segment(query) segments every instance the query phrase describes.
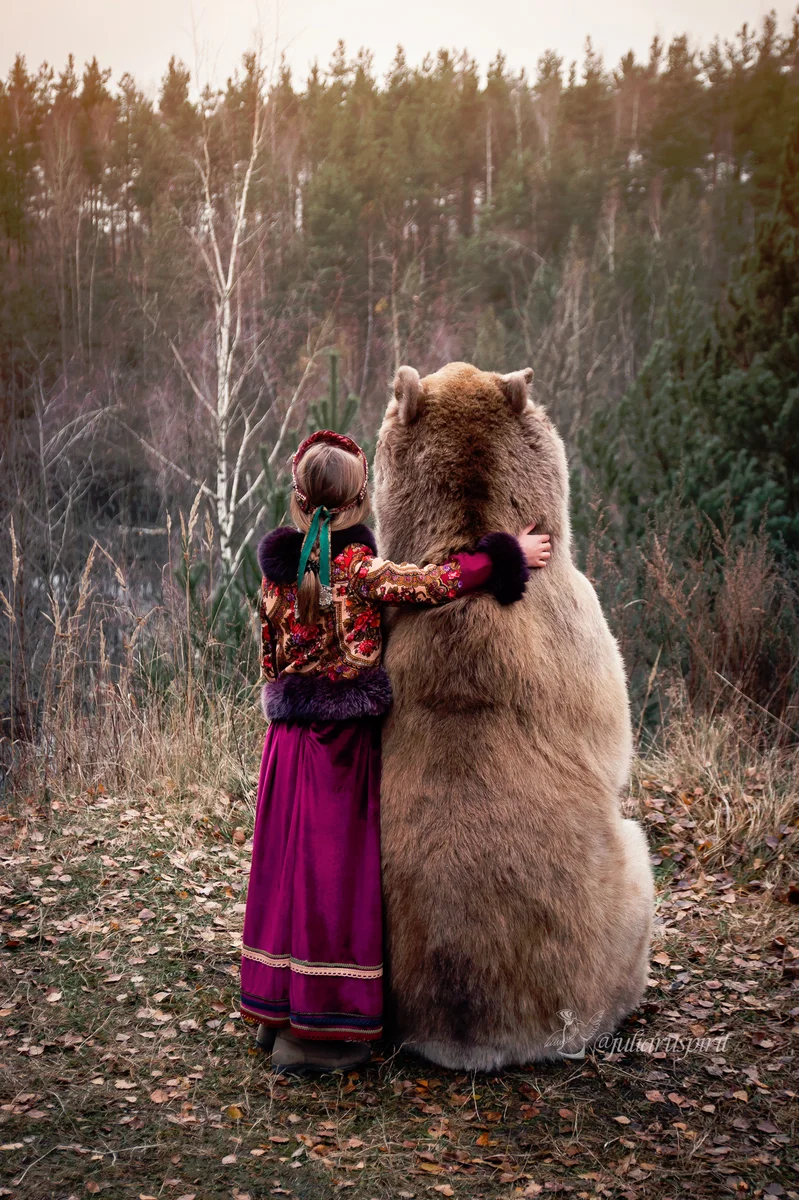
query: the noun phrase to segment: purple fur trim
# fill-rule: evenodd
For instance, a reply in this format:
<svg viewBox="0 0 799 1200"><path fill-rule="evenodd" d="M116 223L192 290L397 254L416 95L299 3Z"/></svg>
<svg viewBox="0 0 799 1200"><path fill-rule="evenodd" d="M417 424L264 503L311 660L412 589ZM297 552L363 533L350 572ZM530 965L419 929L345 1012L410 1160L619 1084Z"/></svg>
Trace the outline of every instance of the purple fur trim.
<svg viewBox="0 0 799 1200"><path fill-rule="evenodd" d="M297 530L289 526L282 526L275 529L261 539L258 548L258 560L263 576L276 583L288 583L296 581L301 546L296 552L297 565L292 576L286 560L294 557L295 542L302 537Z"/></svg>
<svg viewBox="0 0 799 1200"><path fill-rule="evenodd" d="M530 573L521 547L517 539L508 533L498 532L486 535L478 543L475 550L488 554L492 563L492 572L484 588L491 592L500 604L504 606L512 604L522 598Z"/></svg>
<svg viewBox="0 0 799 1200"><path fill-rule="evenodd" d="M273 583L282 584L296 583L304 534L290 526L280 526L260 540L258 548L258 561L263 575ZM367 546L372 554L377 555L377 546L372 531L362 523L347 528L331 531L331 551L334 558L351 544L362 544Z"/></svg>
<svg viewBox="0 0 799 1200"><path fill-rule="evenodd" d="M334 681L325 676L286 674L276 681L265 684L262 693L262 706L268 720L292 720L300 722L343 720L382 716L390 709L392 696L388 676L381 666L362 671L355 679Z"/></svg>

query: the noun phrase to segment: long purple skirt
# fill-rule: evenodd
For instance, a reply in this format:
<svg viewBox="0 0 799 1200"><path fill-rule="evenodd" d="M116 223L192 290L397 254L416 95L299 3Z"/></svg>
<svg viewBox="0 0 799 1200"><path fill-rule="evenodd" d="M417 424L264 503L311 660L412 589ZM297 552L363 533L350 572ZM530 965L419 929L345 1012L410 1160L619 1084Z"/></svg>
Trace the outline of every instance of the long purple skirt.
<svg viewBox="0 0 799 1200"><path fill-rule="evenodd" d="M241 983L242 1016L271 1026L288 1026L301 1037L358 1041L377 1039L382 1033L382 916L379 815L380 761L380 721L369 718L349 721L272 722L267 733L260 774L251 869L244 926Z"/></svg>

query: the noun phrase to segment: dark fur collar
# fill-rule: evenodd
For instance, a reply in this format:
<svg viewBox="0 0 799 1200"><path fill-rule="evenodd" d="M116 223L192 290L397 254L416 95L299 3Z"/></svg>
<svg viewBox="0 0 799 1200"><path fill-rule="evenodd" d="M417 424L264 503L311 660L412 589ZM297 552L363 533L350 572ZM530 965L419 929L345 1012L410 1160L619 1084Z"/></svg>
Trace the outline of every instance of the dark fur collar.
<svg viewBox="0 0 799 1200"><path fill-rule="evenodd" d="M296 582L304 534L290 526L280 526L265 536L258 546L258 559L262 574L273 583L288 584ZM331 553L334 558L343 552L349 544L365 544L373 554L377 554L377 547L372 531L361 523L344 529L331 531Z"/></svg>

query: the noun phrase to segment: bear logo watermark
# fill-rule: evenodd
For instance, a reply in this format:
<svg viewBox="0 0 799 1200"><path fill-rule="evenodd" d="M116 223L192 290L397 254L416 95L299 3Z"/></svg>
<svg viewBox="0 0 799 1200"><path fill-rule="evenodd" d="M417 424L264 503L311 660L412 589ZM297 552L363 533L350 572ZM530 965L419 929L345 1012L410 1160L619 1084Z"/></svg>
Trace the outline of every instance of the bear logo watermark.
<svg viewBox="0 0 799 1200"><path fill-rule="evenodd" d="M562 1029L550 1036L545 1043L546 1047L554 1048L560 1057L579 1060L585 1058L586 1047L592 1043L602 1024L605 1010L599 1010L585 1023L570 1009L559 1010L558 1015L562 1022Z"/></svg>

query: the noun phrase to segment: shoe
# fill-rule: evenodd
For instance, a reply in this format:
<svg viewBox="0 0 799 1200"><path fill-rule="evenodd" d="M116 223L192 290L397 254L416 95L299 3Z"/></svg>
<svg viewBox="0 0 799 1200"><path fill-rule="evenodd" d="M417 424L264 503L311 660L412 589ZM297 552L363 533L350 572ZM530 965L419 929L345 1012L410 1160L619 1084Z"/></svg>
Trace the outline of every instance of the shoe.
<svg viewBox="0 0 799 1200"><path fill-rule="evenodd" d="M276 1037L276 1029L260 1022L258 1028L256 1035L256 1046L267 1054L272 1050Z"/></svg>
<svg viewBox="0 0 799 1200"><path fill-rule="evenodd" d="M367 1064L372 1054L368 1044L328 1040L303 1039L289 1031L281 1030L276 1037L272 1054L272 1068L278 1073L302 1073L308 1071L326 1071L347 1070Z"/></svg>

